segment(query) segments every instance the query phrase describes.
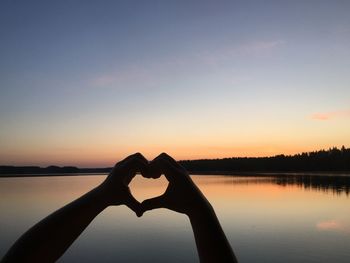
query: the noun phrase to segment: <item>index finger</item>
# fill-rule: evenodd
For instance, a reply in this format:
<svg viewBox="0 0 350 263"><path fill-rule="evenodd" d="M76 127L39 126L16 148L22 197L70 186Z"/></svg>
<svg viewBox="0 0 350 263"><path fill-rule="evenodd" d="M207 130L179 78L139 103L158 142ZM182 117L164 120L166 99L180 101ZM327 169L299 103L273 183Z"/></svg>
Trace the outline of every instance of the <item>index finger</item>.
<svg viewBox="0 0 350 263"><path fill-rule="evenodd" d="M143 173L143 174L148 172L148 168L149 164L147 160L142 154L138 153L131 155L125 159L121 162L121 167L126 173L127 181L130 182L137 172Z"/></svg>
<svg viewBox="0 0 350 263"><path fill-rule="evenodd" d="M136 153L135 153L126 157L126 158L117 163L116 165L124 164L131 160L136 159L138 159L146 163L148 163L147 159L140 153L138 152Z"/></svg>
<svg viewBox="0 0 350 263"><path fill-rule="evenodd" d="M157 158L160 158L165 159L180 171L184 172L182 173L187 173L187 170L181 165L172 157L168 154L164 152L160 154Z"/></svg>
<svg viewBox="0 0 350 263"><path fill-rule="evenodd" d="M152 172L156 174L156 177L158 177L162 174L164 174L166 178L167 178L169 182L174 181L174 180L181 172L175 165L162 155L160 155L154 159L150 164Z"/></svg>

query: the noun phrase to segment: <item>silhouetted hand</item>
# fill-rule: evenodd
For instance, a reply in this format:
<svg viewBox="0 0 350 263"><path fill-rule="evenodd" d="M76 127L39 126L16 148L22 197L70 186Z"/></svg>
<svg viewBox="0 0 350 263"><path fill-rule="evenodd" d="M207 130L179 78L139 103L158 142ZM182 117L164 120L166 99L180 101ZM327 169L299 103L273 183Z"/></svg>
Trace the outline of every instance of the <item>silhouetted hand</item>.
<svg viewBox="0 0 350 263"><path fill-rule="evenodd" d="M230 246L215 214L209 203L192 181L185 169L178 164L168 154L162 154L150 163L139 153L127 157L122 161L117 163L105 181L97 187L43 219L21 236L13 245L5 255L1 262L56 262L74 241L100 212L110 205L119 205L124 204L141 216L145 210L163 207L188 215L192 226L201 262L237 262ZM132 196L128 185L137 172L141 172L142 176L157 178L163 173L169 181L169 185L166 191L162 196L144 201L142 205Z"/></svg>
<svg viewBox="0 0 350 263"><path fill-rule="evenodd" d="M147 176L158 178L163 173L169 182L169 184L164 194L158 197L143 201L141 205L144 212L156 208L167 208L177 212L186 214L190 220L196 242L198 254L201 263L215 263L217 262L226 263L238 262L216 216L215 211L207 200L191 179L187 171L172 158L168 154L162 153L150 163L150 172Z"/></svg>
<svg viewBox="0 0 350 263"><path fill-rule="evenodd" d="M137 153L132 155L131 155L116 164L111 172L104 182L99 186L97 187L99 192L101 193L101 196L106 205L120 205L124 204L134 211L138 216L142 215L140 204L132 195L128 186L130 182L138 171L144 175L146 175L148 168L148 162L141 153Z"/></svg>
<svg viewBox="0 0 350 263"><path fill-rule="evenodd" d="M188 215L201 213L204 210L211 209L211 206L207 200L191 179L187 171L171 157L165 153L162 153L151 162L150 163L150 175L154 178L159 178L163 173L169 182L169 184L164 194L160 196L143 201L142 204L143 212L158 208L167 208L174 211Z"/></svg>
<svg viewBox="0 0 350 263"><path fill-rule="evenodd" d="M13 245L5 255L1 262L56 262L98 214L110 205L120 205L124 204L133 210L140 216L142 212L139 203L131 194L128 185L138 171L147 176L148 162L141 154L137 153L128 157L121 162L117 163L105 181L97 187L88 192L82 196L66 205L40 221L21 236Z"/></svg>

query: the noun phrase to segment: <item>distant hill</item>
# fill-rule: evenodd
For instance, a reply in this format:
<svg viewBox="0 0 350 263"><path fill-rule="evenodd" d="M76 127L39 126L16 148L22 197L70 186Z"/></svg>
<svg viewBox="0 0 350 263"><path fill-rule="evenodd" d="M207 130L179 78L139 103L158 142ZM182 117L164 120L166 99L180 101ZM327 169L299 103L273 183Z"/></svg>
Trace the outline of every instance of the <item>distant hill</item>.
<svg viewBox="0 0 350 263"><path fill-rule="evenodd" d="M340 149L334 147L327 150L322 150L291 155L278 155L270 157L238 157L218 159L187 160L179 161L188 171L195 173L218 173L241 172L311 172L315 171L320 172L350 172L350 148L343 147ZM109 173L112 168L79 168L71 166L66 166L62 167L56 166L41 167L35 166L0 166L0 175L49 174L65 174L88 173Z"/></svg>
<svg viewBox="0 0 350 263"><path fill-rule="evenodd" d="M44 167L34 166L0 166L0 175L29 174L66 174L87 173L108 173L110 172L112 168L79 168L71 166L65 166L61 167L57 166L50 166L43 168Z"/></svg>

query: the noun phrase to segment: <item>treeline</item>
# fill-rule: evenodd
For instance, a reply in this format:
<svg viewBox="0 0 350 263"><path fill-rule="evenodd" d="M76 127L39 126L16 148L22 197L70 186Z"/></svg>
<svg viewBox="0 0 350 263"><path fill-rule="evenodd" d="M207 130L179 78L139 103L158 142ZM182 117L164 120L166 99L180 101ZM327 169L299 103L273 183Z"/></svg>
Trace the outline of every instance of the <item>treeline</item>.
<svg viewBox="0 0 350 263"><path fill-rule="evenodd" d="M17 175L26 174L39 174L37 175L44 174L66 174L87 173L108 173L113 168L79 168L72 166L62 166L64 167L54 166L43 167L35 166L0 166L0 174L19 174Z"/></svg>
<svg viewBox="0 0 350 263"><path fill-rule="evenodd" d="M321 172L335 172L350 171L350 148L343 147L340 149L334 147L327 150L323 150L291 155L278 155L271 157L241 157L218 159L189 160L179 161L187 170L193 173L222 173L222 174L234 172L310 172L314 171ZM62 167L56 166L49 166L45 168L34 166L0 166L0 174L57 174L90 173L106 173L110 172L112 168L79 168L71 166L66 166Z"/></svg>
<svg viewBox="0 0 350 263"><path fill-rule="evenodd" d="M342 145L341 149L334 147L327 150L323 150L310 152L305 152L300 154L290 155L278 155L271 157L239 157L235 158L213 159L192 160L180 161L181 164L188 170L194 172L229 172L236 171L259 172L300 172L323 171L327 172L332 171L336 172L345 171L350 171L350 148L346 148Z"/></svg>

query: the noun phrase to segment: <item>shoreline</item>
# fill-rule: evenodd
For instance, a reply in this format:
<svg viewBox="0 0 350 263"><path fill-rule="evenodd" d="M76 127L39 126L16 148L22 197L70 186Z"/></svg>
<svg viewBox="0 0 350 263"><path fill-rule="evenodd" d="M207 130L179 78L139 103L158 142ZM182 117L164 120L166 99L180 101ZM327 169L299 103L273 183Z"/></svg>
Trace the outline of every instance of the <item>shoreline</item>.
<svg viewBox="0 0 350 263"><path fill-rule="evenodd" d="M262 176L260 177L267 176L265 177L272 176L307 176L342 177L350 177L350 171L287 171L289 172L283 171L253 171L249 172L245 171L239 172L241 171L189 171L189 175L197 175L208 176L212 175L217 176L247 176L245 177L254 176ZM33 177L59 177L82 176L87 176L92 175L90 176L101 175L108 175L108 172L79 172L77 173L43 173L21 174L0 174L0 178L10 178Z"/></svg>

